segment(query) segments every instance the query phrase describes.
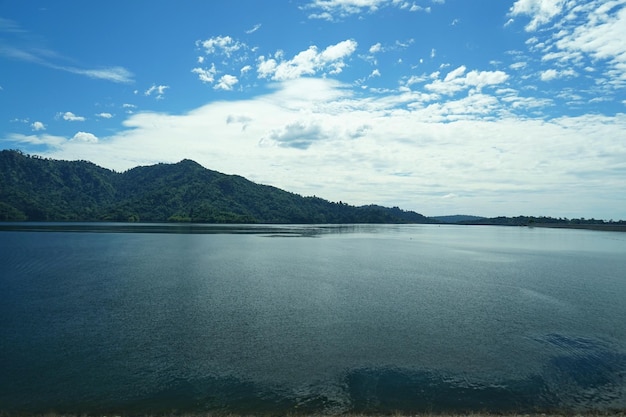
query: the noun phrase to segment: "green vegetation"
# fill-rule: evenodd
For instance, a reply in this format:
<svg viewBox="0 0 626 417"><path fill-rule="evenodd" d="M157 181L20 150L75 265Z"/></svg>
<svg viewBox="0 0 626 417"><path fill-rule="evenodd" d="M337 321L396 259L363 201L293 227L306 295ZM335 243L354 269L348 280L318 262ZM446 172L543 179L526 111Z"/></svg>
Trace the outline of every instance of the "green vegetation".
<svg viewBox="0 0 626 417"><path fill-rule="evenodd" d="M339 202L335 203L316 197L305 197L269 186L256 184L242 177L209 170L190 160L184 160L179 163L137 167L120 174L86 161L61 161L26 155L19 151L3 149L0 153L0 221L63 221L180 222L217 223L431 223L436 221L414 212L372 205L356 207Z"/></svg>
<svg viewBox="0 0 626 417"><path fill-rule="evenodd" d="M591 219L580 218L580 219L557 218L541 216L540 217L526 216L518 216L515 217L478 218L456 222L456 224L477 225L521 226L536 227L565 228L593 229L597 230L616 231L626 231L626 221L621 220L617 221L610 220L608 221L591 218Z"/></svg>

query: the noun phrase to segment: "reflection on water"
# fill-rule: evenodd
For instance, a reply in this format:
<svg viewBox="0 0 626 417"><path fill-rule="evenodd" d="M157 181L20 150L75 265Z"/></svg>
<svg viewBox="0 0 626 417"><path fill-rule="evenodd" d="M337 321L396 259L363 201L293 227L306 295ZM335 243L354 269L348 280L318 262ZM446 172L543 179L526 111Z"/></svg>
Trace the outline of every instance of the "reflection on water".
<svg viewBox="0 0 626 417"><path fill-rule="evenodd" d="M113 233L161 233L184 234L254 234L274 236L287 236L312 237L324 234L337 233L350 233L368 231L376 232L380 229L381 225L361 225L357 224L335 225L302 225L246 224L211 224L189 223L112 223L78 222L74 223L58 222L0 222L0 231L62 232Z"/></svg>
<svg viewBox="0 0 626 417"><path fill-rule="evenodd" d="M620 236L608 240L603 232L515 228L408 225L304 225L4 224L0 231L0 411L21 412L165 413L172 410L256 414L372 412L525 412L559 410L605 410L626 408L626 241Z"/></svg>

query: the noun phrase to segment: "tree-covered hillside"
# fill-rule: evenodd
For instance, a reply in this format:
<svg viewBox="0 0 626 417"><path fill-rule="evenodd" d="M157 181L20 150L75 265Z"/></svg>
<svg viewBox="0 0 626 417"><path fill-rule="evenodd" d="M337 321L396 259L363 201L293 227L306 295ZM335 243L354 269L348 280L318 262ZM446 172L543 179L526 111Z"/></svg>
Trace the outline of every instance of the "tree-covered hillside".
<svg viewBox="0 0 626 417"><path fill-rule="evenodd" d="M134 168L120 174L86 161L60 161L25 155L18 151L0 150L0 220L57 221L164 221L226 223L427 223L432 221L418 213L373 205L357 207L341 203L334 203L315 197L304 197L269 186L256 184L240 176L228 175L207 169L188 159L175 164L161 164Z"/></svg>

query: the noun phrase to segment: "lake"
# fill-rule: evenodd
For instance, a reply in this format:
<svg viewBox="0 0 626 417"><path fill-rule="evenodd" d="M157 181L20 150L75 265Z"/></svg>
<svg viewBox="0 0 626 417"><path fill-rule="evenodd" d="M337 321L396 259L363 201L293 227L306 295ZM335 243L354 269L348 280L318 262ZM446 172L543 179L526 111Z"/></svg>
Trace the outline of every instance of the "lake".
<svg viewBox="0 0 626 417"><path fill-rule="evenodd" d="M463 412L473 411L518 412L561 410L605 410L626 408L626 233L518 227L409 225L327 225L293 226L109 224L34 224L4 223L0 225L0 411L13 412L127 413L203 412L224 413Z"/></svg>

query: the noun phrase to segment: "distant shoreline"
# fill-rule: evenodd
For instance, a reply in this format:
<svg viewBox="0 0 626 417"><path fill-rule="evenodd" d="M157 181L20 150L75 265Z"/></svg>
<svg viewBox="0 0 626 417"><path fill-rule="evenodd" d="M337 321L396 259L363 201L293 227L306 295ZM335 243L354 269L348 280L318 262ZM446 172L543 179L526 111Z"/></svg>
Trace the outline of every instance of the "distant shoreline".
<svg viewBox="0 0 626 417"><path fill-rule="evenodd" d="M214 233L218 232L239 233L250 233L255 228L256 233L284 231L289 233L300 232L299 228L322 227L339 227L351 225L374 225L378 223L349 223L344 224L326 223L321 224L279 223L243 223L239 224L223 223L196 223L174 222L126 222L54 221L50 222L28 221L17 222L0 222L0 231L21 231L48 232L52 231L79 232L141 232L164 233ZM485 226L571 229L618 232L626 232L626 224L609 223L599 224L534 223L530 224L502 224L483 222L473 222L471 223L443 223L437 225L458 226ZM404 223L408 225L426 225L423 223ZM381 224L398 225L394 223L379 223ZM438 224L427 224L434 226Z"/></svg>
<svg viewBox="0 0 626 417"><path fill-rule="evenodd" d="M160 414L150 414L138 413L143 417L163 417L167 416L198 417L276 417L280 416L291 417L626 417L626 411L617 411L559 412L542 413L538 412L532 413L496 413L474 412L470 412L464 413L439 413L435 412L429 413L420 412L416 413L397 412L389 413L352 413L330 414L321 413L301 414L297 413L277 414L270 413L248 414L244 414L200 412L185 412L181 413L173 412L167 412ZM100 416L104 417L108 416L123 417L133 416L134 414L117 413L97 414L88 413L84 414L58 413L10 413L0 411L0 417L24 416L33 417L79 417L88 416L95 417Z"/></svg>
<svg viewBox="0 0 626 417"><path fill-rule="evenodd" d="M470 223L453 223L450 225L479 226L489 226L512 227L545 228L568 229L590 230L603 231L626 232L626 224L613 224L609 223L601 224L577 224L555 223L544 223L522 224L502 224L483 222L472 222Z"/></svg>
<svg viewBox="0 0 626 417"><path fill-rule="evenodd" d="M602 231L609 231L626 232L626 224L535 224L527 226L529 227L558 228L577 229L582 229Z"/></svg>

